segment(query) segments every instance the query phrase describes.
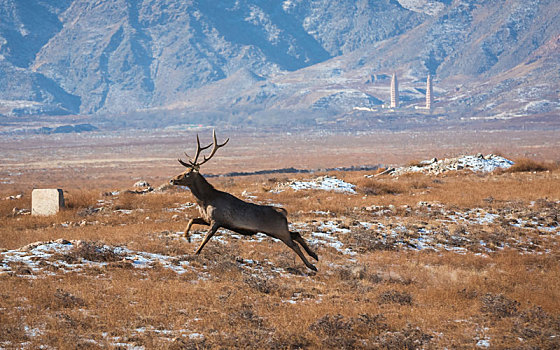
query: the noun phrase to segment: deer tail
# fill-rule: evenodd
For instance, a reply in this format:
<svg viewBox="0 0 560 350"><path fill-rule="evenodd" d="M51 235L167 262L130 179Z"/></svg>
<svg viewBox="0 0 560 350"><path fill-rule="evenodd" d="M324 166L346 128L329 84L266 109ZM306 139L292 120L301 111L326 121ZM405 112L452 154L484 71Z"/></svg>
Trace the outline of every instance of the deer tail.
<svg viewBox="0 0 560 350"><path fill-rule="evenodd" d="M278 207L274 207L274 209L278 212L282 214L286 217L287 217L288 213L286 209Z"/></svg>

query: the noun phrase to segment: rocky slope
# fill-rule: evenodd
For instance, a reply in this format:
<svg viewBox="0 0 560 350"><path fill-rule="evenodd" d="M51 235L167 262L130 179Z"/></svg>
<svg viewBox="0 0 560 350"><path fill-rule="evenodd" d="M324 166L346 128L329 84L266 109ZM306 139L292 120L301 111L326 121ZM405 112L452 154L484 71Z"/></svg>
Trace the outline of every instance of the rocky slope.
<svg viewBox="0 0 560 350"><path fill-rule="evenodd" d="M437 113L452 117L505 118L559 113L558 41L560 37L560 9L554 0L532 1L508 0L501 2L477 0L326 1L271 1L241 0L234 2L105 0L94 2L84 0L46 1L0 0L0 115L67 114L127 115L134 114L151 118L167 115L182 116L196 115L198 120L244 122L254 119L274 122L286 117L315 120L348 114L356 107L376 109L388 99L390 73L398 72L405 115L422 103L427 73L434 75Z"/></svg>

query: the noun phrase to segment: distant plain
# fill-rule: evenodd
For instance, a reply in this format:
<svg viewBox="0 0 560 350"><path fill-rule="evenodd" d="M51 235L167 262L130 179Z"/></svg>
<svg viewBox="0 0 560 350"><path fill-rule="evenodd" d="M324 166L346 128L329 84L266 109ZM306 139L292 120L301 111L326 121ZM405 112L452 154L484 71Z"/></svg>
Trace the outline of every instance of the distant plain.
<svg viewBox="0 0 560 350"><path fill-rule="evenodd" d="M560 138L557 130L486 130L474 128L457 128L450 130L411 130L397 131L358 129L338 129L319 127L283 130L279 128L223 128L217 127L218 138L231 138L228 147L220 152L213 161L206 165L203 173L216 175L234 172L247 172L285 168L308 169L319 169L369 165L392 166L425 159L450 157L463 154L490 153L500 153L512 158L531 158L542 161L560 161ZM77 134L17 135L0 137L1 161L0 168L0 189L28 189L32 186L59 186L84 188L102 186L124 186L138 179L145 179L156 183L165 182L182 168L176 159L184 156L184 152L193 152L197 132L203 142L210 142L212 126L183 130L169 130L125 129L121 131L105 131Z"/></svg>

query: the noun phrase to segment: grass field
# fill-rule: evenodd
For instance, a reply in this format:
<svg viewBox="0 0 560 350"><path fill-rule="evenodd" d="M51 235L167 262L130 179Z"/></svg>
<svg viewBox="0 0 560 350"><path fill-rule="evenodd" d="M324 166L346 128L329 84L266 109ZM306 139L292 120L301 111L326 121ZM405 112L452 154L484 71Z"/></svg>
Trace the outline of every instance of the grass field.
<svg viewBox="0 0 560 350"><path fill-rule="evenodd" d="M17 210L30 207L31 199L25 183L0 187L0 348L113 348L136 349L258 348L277 349L314 348L382 348L395 349L483 348L556 349L560 347L560 172L554 165L522 160L514 171L496 171L492 173L450 172L436 176L417 175L370 177L374 172L336 172L293 175L282 174L208 179L218 188L255 203L279 205L287 209L292 228L299 231L319 255L318 273L306 269L297 256L282 243L262 235L243 237L223 230L209 242L198 257L192 254L202 239L206 227L194 226L191 243L182 236L188 218L197 214L191 192L176 187L140 194L128 191L133 186L114 181L73 182L69 177L64 185L67 208L53 217L33 217ZM290 186L295 181L321 181L325 175L355 186L350 192L319 189L295 190ZM21 192L22 198L9 199Z"/></svg>

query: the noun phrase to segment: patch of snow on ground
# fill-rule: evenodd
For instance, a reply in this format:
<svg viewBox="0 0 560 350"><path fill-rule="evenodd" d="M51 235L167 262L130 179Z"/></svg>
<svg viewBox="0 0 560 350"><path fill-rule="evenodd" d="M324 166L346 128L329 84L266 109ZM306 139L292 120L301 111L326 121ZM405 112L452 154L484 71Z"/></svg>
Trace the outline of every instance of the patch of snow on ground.
<svg viewBox="0 0 560 350"><path fill-rule="evenodd" d="M481 339L480 341L479 339L476 345L478 347L489 348L490 346L490 341L486 339Z"/></svg>
<svg viewBox="0 0 560 350"><path fill-rule="evenodd" d="M551 225L546 226L546 225L535 220L528 220L516 217L512 214L502 215L494 213L489 213L481 208L474 208L464 211L449 211L443 210L439 211L446 217L441 219L437 219L437 221L469 225L475 224L482 225L487 225L495 223L499 219L501 218L509 222L509 225L519 228L528 229L534 229L551 234L560 234L560 227L556 222Z"/></svg>
<svg viewBox="0 0 560 350"><path fill-rule="evenodd" d="M131 337L147 334L156 335L161 339L162 338L171 341L175 338L182 337L180 338L200 339L204 339L204 335L199 333L184 329L172 330L174 329L158 329L151 326L147 327L138 327L131 330ZM142 350L146 348L143 346L127 343L124 338L117 336L110 336L108 332L103 332L102 336L109 342L111 346L118 348L124 348L128 350Z"/></svg>
<svg viewBox="0 0 560 350"><path fill-rule="evenodd" d="M418 165L402 167L394 169L391 174L396 176L408 173L420 172L427 174L438 174L449 171L466 170L470 170L474 172L491 172L499 168L504 169L511 167L514 163L514 162L503 157L492 154L484 156L481 153L476 155L466 155L455 158L451 158L439 160L435 159L422 161Z"/></svg>
<svg viewBox="0 0 560 350"><path fill-rule="evenodd" d="M247 199L252 200L256 200L257 198L257 196L255 196L251 193L253 192L247 192L249 191L245 190L242 192L242 196L246 198Z"/></svg>
<svg viewBox="0 0 560 350"><path fill-rule="evenodd" d="M25 266L29 271L27 274L31 277L40 272L46 273L49 265L57 268L64 272L75 271L80 271L87 267L99 267L107 265L107 262L91 261L81 258L79 262L71 263L64 261L64 256L68 254L74 249L78 248L82 241L72 241L58 240L53 242L40 242L34 243L19 249L5 251L0 253L0 275L4 274L17 273L22 270L21 267ZM136 268L149 268L157 264L164 268L169 269L179 274L182 274L190 270L189 262L181 260L179 256L176 257L140 251L134 251L124 247L113 247L106 245L95 248L101 253L109 252L122 259L122 262L129 263ZM14 270L12 266L20 267Z"/></svg>
<svg viewBox="0 0 560 350"><path fill-rule="evenodd" d="M351 230L346 228L340 228L338 224L332 221L327 221L322 223L319 227L319 229L323 231L343 233L345 234L351 232Z"/></svg>
<svg viewBox="0 0 560 350"><path fill-rule="evenodd" d="M219 229L216 233L211 239L211 241L216 241L222 244L227 244L227 241L230 237L236 239L241 239L243 236L235 234L228 230L223 229ZM191 242L198 242L198 241L202 242L207 232L207 230L203 231L193 231L189 232L189 237ZM182 236L183 232L176 232Z"/></svg>
<svg viewBox="0 0 560 350"><path fill-rule="evenodd" d="M343 243L339 240L336 234L347 234L351 232L351 230L346 228L342 228L336 223L332 221L327 221L320 224L317 228L320 232L313 231L310 238L305 239L311 244L321 245L331 247L341 253L345 255L355 255L357 253L348 248L345 248Z"/></svg>
<svg viewBox="0 0 560 350"><path fill-rule="evenodd" d="M503 157L494 155L489 155L485 157L482 157L478 156L463 156L457 159L457 163L464 168L466 168L476 172L490 172L496 169L501 168L508 168L512 166L514 162Z"/></svg>
<svg viewBox="0 0 560 350"><path fill-rule="evenodd" d="M356 186L334 177L326 176L322 176L315 179L308 181L293 181L287 185L296 191L300 190L315 189L328 191L343 192L347 193L356 194L355 188Z"/></svg>
<svg viewBox="0 0 560 350"><path fill-rule="evenodd" d="M171 212L182 212L187 209L194 207L196 205L195 203L187 202L188 203L181 204L177 207L173 208L165 208L164 211Z"/></svg>
<svg viewBox="0 0 560 350"><path fill-rule="evenodd" d="M289 275L285 270L277 267L269 261L265 259L261 261L250 259L236 258L236 264L240 267L253 273L258 273L258 275L267 275L267 273L273 273L280 276L284 277L288 277Z"/></svg>
<svg viewBox="0 0 560 350"><path fill-rule="evenodd" d="M334 214L329 211L325 211L318 210L314 211L311 211L312 214L324 216L333 216Z"/></svg>

